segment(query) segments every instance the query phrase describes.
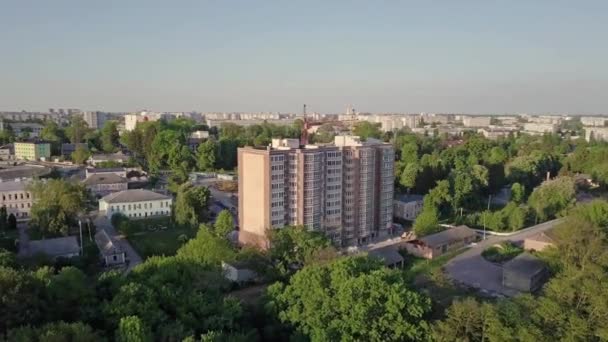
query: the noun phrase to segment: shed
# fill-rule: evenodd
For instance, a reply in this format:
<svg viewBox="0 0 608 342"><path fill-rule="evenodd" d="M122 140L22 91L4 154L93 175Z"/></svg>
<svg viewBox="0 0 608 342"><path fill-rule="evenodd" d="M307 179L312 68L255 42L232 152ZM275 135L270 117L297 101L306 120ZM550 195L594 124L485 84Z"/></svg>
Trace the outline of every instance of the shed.
<svg viewBox="0 0 608 342"><path fill-rule="evenodd" d="M542 261L530 254L525 252L503 265L503 286L523 292L533 292L539 289L547 278L548 272L546 266Z"/></svg>
<svg viewBox="0 0 608 342"><path fill-rule="evenodd" d="M95 241L97 246L104 261L105 266L123 265L126 261L126 254L122 249L107 233L104 229L100 229L95 235Z"/></svg>
<svg viewBox="0 0 608 342"><path fill-rule="evenodd" d="M243 283L247 282L252 281L258 276L255 271L247 267L246 263L235 262L233 263L222 262L222 267L225 278L236 283Z"/></svg>
<svg viewBox="0 0 608 342"><path fill-rule="evenodd" d="M377 258L383 261L384 265L391 268L396 267L400 268L403 267L404 259L395 247L396 246L388 246L380 248L369 251L369 255Z"/></svg>

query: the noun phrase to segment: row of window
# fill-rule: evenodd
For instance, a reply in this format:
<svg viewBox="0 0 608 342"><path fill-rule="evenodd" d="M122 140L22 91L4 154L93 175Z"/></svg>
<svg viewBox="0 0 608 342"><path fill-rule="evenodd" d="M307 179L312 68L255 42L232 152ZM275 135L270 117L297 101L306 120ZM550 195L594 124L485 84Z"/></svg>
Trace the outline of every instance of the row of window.
<svg viewBox="0 0 608 342"><path fill-rule="evenodd" d="M131 205L132 204L123 204L122 207L122 211L142 209L142 204L140 203L139 203ZM120 205L111 205L110 208L111 211L121 211ZM147 203L147 202L143 204L143 209L152 209L153 207L153 203ZM170 207L170 205L168 201L164 202L160 202L160 206L161 208L166 207Z"/></svg>
<svg viewBox="0 0 608 342"><path fill-rule="evenodd" d="M24 197L24 193L14 194L8 194L8 196L5 194L2 195L2 197L3 201L7 200L7 196L8 198L8 200L29 199L30 197L30 193L28 192L26 192Z"/></svg>

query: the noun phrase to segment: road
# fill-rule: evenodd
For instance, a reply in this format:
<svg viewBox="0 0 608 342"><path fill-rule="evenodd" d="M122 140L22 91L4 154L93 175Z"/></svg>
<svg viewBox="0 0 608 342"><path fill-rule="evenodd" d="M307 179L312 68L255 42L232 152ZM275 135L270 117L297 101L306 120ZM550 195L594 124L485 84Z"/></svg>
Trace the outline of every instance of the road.
<svg viewBox="0 0 608 342"><path fill-rule="evenodd" d="M124 236L118 233L112 225L109 219L107 219L104 215L99 213L94 213L96 214L90 216L94 219L94 222L96 229L104 229L112 239L115 242L119 245L126 254L128 262L128 266L126 270L126 273L130 272L134 267L142 263L142 259L129 242Z"/></svg>
<svg viewBox="0 0 608 342"><path fill-rule="evenodd" d="M17 227L19 234L19 247L18 256L21 257L28 257L30 256L29 249L29 236L26 231L27 229L27 223L18 223Z"/></svg>
<svg viewBox="0 0 608 342"><path fill-rule="evenodd" d="M563 219L557 219L527 228L508 236L491 236L453 258L446 264L445 269L451 279L461 284L479 289L492 294L499 294L509 296L515 295L519 292L502 287L502 267L484 259L481 254L485 249L503 241L510 241L516 243L520 242L529 237L538 233L546 231L561 223Z"/></svg>

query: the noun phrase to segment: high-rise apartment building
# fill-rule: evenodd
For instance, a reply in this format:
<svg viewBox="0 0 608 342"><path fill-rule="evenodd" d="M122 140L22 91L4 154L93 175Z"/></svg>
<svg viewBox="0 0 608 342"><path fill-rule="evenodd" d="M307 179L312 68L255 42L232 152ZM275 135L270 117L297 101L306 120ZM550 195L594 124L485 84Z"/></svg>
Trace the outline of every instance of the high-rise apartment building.
<svg viewBox="0 0 608 342"><path fill-rule="evenodd" d="M101 112L97 111L86 111L88 112L83 112L83 118L86 123L87 123L89 128L95 129L99 129L103 128L104 125L107 120L107 116L106 113Z"/></svg>
<svg viewBox="0 0 608 342"><path fill-rule="evenodd" d="M348 246L366 243L377 237L388 236L392 231L392 221L394 181L394 151L393 146L373 139L364 142L354 136L337 136L334 145L309 145L301 147L297 139L274 139L272 146L262 149L247 147L238 149L239 191L239 243L267 247L267 234L269 229L276 229L289 225L304 225L310 230L323 232L338 246Z"/></svg>

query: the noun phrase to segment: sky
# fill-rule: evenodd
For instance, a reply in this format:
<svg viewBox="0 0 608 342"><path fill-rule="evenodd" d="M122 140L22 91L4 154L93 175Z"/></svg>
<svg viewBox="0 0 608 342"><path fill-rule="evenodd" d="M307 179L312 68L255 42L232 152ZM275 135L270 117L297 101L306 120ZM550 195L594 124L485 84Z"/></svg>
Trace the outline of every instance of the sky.
<svg viewBox="0 0 608 342"><path fill-rule="evenodd" d="M403 1L313 0L266 1L260 0L130 1L0 0L0 110L47 110L51 108L79 108L84 110L133 111L144 109L163 111L266 111L299 112L305 102L311 111L326 113L343 112L349 103L362 112L546 113L608 113L608 1L516 0Z"/></svg>

